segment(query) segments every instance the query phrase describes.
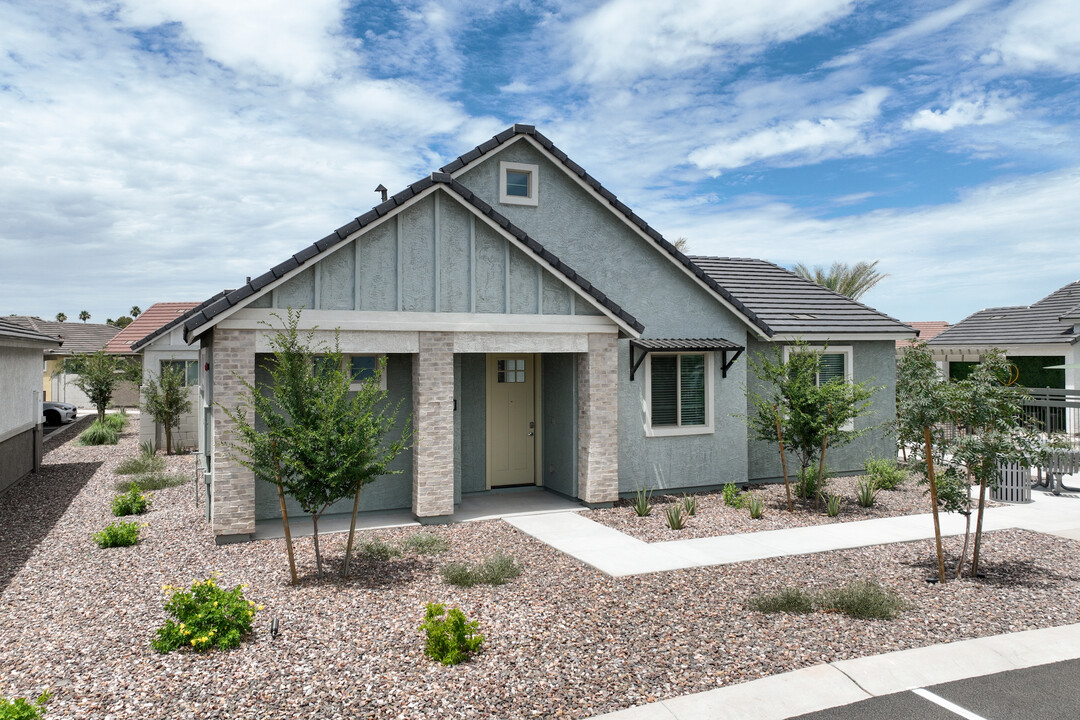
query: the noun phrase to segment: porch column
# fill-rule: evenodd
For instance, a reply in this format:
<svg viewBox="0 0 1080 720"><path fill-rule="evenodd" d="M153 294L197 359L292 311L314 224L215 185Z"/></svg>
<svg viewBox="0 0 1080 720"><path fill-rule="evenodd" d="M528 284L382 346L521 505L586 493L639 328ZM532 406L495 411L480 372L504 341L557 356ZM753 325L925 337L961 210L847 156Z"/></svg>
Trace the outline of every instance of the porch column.
<svg viewBox="0 0 1080 720"><path fill-rule="evenodd" d="M413 514L420 519L451 515L454 510L454 407L453 332L420 332L418 352L413 359L413 425L414 431L412 503Z"/></svg>
<svg viewBox="0 0 1080 720"><path fill-rule="evenodd" d="M617 335L613 333L588 334L588 353L578 354L578 498L588 504L612 503L618 499L618 352Z"/></svg>
<svg viewBox="0 0 1080 720"><path fill-rule="evenodd" d="M255 531L255 483L253 473L236 461L226 443L235 440L235 425L218 406L213 407L214 432L212 471L212 489L211 520L214 533L218 543L248 539ZM214 402L235 410L246 390L241 381L245 380L253 385L255 381L255 332L251 330L233 330L214 328L211 364ZM254 422L254 412L249 406L247 416L248 422Z"/></svg>

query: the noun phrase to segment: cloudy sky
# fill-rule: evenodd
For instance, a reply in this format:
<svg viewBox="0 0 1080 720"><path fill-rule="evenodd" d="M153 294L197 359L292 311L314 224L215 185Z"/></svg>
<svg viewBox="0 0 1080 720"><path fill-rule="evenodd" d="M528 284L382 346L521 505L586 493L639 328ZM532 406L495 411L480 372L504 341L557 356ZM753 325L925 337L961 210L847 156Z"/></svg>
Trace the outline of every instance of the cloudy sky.
<svg viewBox="0 0 1080 720"><path fill-rule="evenodd" d="M395 191L515 122L532 123L670 239L687 237L692 253L765 258L783 265L877 260L889 277L863 300L901 320L957 320L982 307L1032 302L1080 276L1080 7L1076 0L981 1L755 0L751 2L672 0L518 0L353 3L330 0L0 0L0 314L74 315L86 308L98 322L159 301L199 301L259 273L376 204L379 182Z"/></svg>

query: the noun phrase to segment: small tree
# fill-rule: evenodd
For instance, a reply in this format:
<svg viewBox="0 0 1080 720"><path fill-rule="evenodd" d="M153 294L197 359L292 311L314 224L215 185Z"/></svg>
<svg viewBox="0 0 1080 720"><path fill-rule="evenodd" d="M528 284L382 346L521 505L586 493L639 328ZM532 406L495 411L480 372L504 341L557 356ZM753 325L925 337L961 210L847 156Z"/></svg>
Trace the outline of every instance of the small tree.
<svg viewBox="0 0 1080 720"><path fill-rule="evenodd" d="M86 310L82 310L79 314L79 319L85 323L87 321L91 318L91 314Z"/></svg>
<svg viewBox="0 0 1080 720"><path fill-rule="evenodd" d="M98 351L91 354L78 354L65 359L56 371L76 375L72 383L83 392L97 411L98 421L103 421L105 413L117 384L123 381L130 381L141 385L141 366L130 359Z"/></svg>
<svg viewBox="0 0 1080 720"><path fill-rule="evenodd" d="M156 423L160 423L164 426L166 442L166 453L172 455L172 431L178 424L182 415L191 410L191 404L185 384L185 371L173 364L165 364L156 378L152 377L142 387L143 400L142 409L151 415Z"/></svg>
<svg viewBox="0 0 1080 720"><path fill-rule="evenodd" d="M337 341L330 347L313 345L313 330L302 337L298 329L300 312L289 310L282 327L270 340L275 362L269 369L273 384L264 392L245 381L246 392L237 408L221 408L235 424L239 440L229 444L238 454L236 459L261 479L277 485L293 583L297 578L284 496L291 495L312 518L318 574L322 575L322 560L318 535L318 520L329 506L341 499L354 496L353 516L344 569L347 573L361 488L381 476L401 472L388 469L389 463L410 445L411 419L406 420L398 438L384 444L384 439L397 425L397 407L389 408L380 383L384 365L354 393ZM258 431L247 415L249 408L267 429Z"/></svg>
<svg viewBox="0 0 1080 720"><path fill-rule="evenodd" d="M759 353L749 360L751 370L765 389L763 394L748 392L752 410L747 423L757 439L770 442L783 442L799 461L799 477L805 483L807 470L819 459L822 469L827 445L834 448L848 444L866 431L845 428L870 408L870 398L879 388L835 378L824 383L818 382L820 356L826 348L815 348L800 340L785 359L782 346L774 346L771 352Z"/></svg>
<svg viewBox="0 0 1080 720"><path fill-rule="evenodd" d="M61 323L66 322L67 318L66 314L62 312L56 314L56 321Z"/></svg>

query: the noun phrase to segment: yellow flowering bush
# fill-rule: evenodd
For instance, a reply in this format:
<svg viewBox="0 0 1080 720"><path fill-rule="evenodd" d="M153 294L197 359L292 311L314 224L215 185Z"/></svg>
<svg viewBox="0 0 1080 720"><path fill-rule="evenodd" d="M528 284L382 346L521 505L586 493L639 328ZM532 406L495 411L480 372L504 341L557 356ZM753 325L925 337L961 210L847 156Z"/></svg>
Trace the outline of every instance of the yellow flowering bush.
<svg viewBox="0 0 1080 720"><path fill-rule="evenodd" d="M216 648L225 650L238 646L251 632L255 612L263 608L244 597L244 584L228 589L218 587L213 577L202 580L195 580L189 590L167 585L162 589L173 594L164 607L172 616L157 632L157 637L152 642L153 648L159 652L166 653L179 648L189 648L201 652Z"/></svg>

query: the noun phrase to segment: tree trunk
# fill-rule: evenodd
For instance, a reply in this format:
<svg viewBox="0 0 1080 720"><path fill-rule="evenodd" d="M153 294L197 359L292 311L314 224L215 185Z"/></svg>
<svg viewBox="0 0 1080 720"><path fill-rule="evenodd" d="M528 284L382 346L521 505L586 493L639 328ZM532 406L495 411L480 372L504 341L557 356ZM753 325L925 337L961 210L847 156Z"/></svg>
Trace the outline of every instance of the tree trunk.
<svg viewBox="0 0 1080 720"><path fill-rule="evenodd" d="M172 449L171 436L171 425L168 423L164 423L165 434L166 438L166 455L173 455Z"/></svg>
<svg viewBox="0 0 1080 720"><path fill-rule="evenodd" d="M939 578L939 582L944 584L946 579L940 525L937 498L937 491L933 465L930 428L927 426L923 428L926 454L928 478L929 482L934 526Z"/></svg>
<svg viewBox="0 0 1080 720"><path fill-rule="evenodd" d="M342 577L347 578L348 576L352 550L354 541L355 530L359 501L363 483L359 483L355 495L350 524L349 534L347 544L344 564L342 572Z"/></svg>
<svg viewBox="0 0 1080 720"><path fill-rule="evenodd" d="M964 541L961 553L958 562L957 562L955 575L958 580L962 574L962 569L966 556L969 541L970 531L970 510L965 515L966 521Z"/></svg>
<svg viewBox="0 0 1080 720"><path fill-rule="evenodd" d="M288 517L286 503L281 477L280 466L275 456L275 477L282 516L283 526L287 549L288 560L290 569L291 579L290 584L296 585L298 581L290 525ZM272 443L272 445L276 456L276 443Z"/></svg>
<svg viewBox="0 0 1080 720"><path fill-rule="evenodd" d="M322 566L318 532L317 524L318 522L318 514L313 513L311 517L313 524L313 535L314 545L317 567L317 574L320 579L322 578Z"/></svg>
<svg viewBox="0 0 1080 720"><path fill-rule="evenodd" d="M778 406L774 404L774 412L776 416L776 421L781 459L789 512L793 514L793 504L788 473L779 412L778 411Z"/></svg>
<svg viewBox="0 0 1080 720"><path fill-rule="evenodd" d="M980 488L975 535L971 568L971 577L977 577L979 569L979 565L985 502L986 485L985 470L980 479Z"/></svg>
<svg viewBox="0 0 1080 720"><path fill-rule="evenodd" d="M824 486L825 460L828 438L827 434L823 440L820 457L817 486L815 496L815 511L819 509L819 499L822 493Z"/></svg>

